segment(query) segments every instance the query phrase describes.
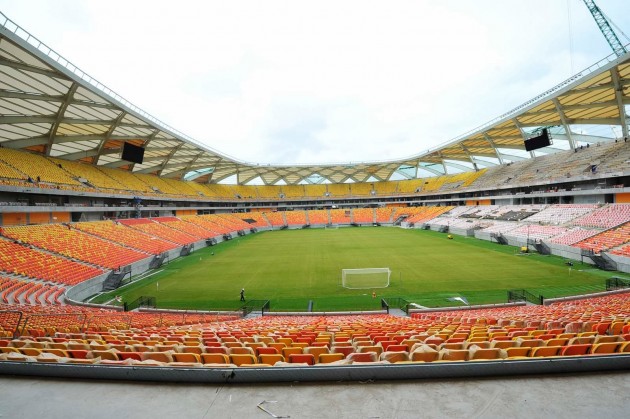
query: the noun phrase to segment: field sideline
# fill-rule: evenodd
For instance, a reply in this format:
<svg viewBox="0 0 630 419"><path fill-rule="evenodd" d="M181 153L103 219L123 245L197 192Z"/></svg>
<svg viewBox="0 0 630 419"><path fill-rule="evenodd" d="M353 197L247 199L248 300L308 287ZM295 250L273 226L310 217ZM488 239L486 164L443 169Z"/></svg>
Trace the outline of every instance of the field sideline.
<svg viewBox="0 0 630 419"><path fill-rule="evenodd" d="M465 296L471 304L505 302L507 290L524 288L551 297L604 290L604 280L613 274L578 263L570 270L562 259L555 256L519 255L516 248L459 236L449 241L444 233L384 227L349 227L337 229L313 229L260 232L196 251L189 256L175 260L147 278L105 295L96 298L95 302L107 301L120 294L126 302L143 295L156 296L159 308L202 309L235 309L240 307L239 292L243 286L246 290L246 299L270 300L272 310L306 310L309 300L313 300L315 311L348 310L372 310L380 308L380 298L372 298L372 290L352 290L341 287L341 268L389 267L392 271L390 287L376 290L378 296L400 297L424 306L458 305L447 299L454 296Z"/></svg>

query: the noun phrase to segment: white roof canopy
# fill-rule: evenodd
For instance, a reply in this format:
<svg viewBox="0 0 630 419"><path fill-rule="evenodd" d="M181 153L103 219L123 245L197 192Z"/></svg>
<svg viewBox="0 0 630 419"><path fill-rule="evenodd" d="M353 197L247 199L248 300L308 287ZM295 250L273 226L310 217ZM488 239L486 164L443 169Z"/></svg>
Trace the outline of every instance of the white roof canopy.
<svg viewBox="0 0 630 419"><path fill-rule="evenodd" d="M565 142L563 149L574 148L577 141L588 142L611 139L581 132L576 126L617 126L622 136L628 136L628 120L626 106L630 104L630 53L620 57L612 55L555 87L484 125L440 146L400 160L391 161L335 163L299 165L266 165L243 162L207 147L146 113L82 71L0 13L0 145L7 148L22 149L60 158L166 177L193 179L213 183L234 179L237 183L260 182L271 185L278 183L294 184L320 182L342 183L407 178L473 170L513 161L534 157L534 153L525 153L523 141L531 131L543 127L553 127L553 140ZM129 142L145 148L143 164L134 164L120 159L123 142ZM540 151L546 153L554 151L555 145Z"/></svg>

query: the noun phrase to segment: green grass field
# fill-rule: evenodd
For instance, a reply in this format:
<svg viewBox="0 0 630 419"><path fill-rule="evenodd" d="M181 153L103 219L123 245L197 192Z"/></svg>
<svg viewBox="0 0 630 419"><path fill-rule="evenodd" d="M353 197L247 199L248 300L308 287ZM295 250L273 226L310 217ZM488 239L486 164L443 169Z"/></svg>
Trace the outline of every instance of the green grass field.
<svg viewBox="0 0 630 419"><path fill-rule="evenodd" d="M143 295L156 297L159 308L200 309L235 309L240 307L239 291L244 286L247 299L269 300L273 311L305 311L311 299L314 311L351 310L372 310L380 308L380 298L372 299L372 289L351 290L341 287L341 269L346 268L389 267L392 271L389 288L376 289L378 297L400 297L424 306L449 306L459 304L448 301L448 297L463 296L472 304L505 302L508 289L524 289L552 297L604 290L605 279L613 275L578 262L570 271L562 258L534 254L519 255L516 248L470 238L456 236L449 241L444 233L383 227L338 228L260 232L196 251L189 256L174 260L157 271L145 274L145 278L112 292L98 296L93 302L107 301L120 294L126 302Z"/></svg>

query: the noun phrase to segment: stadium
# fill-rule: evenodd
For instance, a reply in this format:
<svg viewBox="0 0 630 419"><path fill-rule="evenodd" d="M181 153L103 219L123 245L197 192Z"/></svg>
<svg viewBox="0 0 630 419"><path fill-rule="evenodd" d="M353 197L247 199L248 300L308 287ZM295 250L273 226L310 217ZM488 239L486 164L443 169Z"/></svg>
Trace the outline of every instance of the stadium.
<svg viewBox="0 0 630 419"><path fill-rule="evenodd" d="M147 399L157 391L170 394L136 414L173 415L189 390L192 416L276 417L282 409L295 417L418 417L418 406L440 400L436 407L424 407L426 416L515 415L525 415L523 400L552 400L547 415L564 416L575 412L623 417L630 359L630 148L628 126L630 95L630 53L594 2L585 2L614 52L513 109L459 137L400 160L287 165L245 162L213 149L157 119L95 79L0 12L0 372L5 389L0 413L16 414L34 394L28 387L56 396L43 399L40 409L54 417L73 411L73 406L53 407L55 398L72 393L76 416L88 414L94 393L113 392L107 400L117 405L90 416L132 415L135 397ZM208 388L217 390L209 407L195 398L207 398ZM445 402L470 392L460 408ZM602 402L587 406L577 402L596 396ZM235 401L219 391L231 383Z"/></svg>

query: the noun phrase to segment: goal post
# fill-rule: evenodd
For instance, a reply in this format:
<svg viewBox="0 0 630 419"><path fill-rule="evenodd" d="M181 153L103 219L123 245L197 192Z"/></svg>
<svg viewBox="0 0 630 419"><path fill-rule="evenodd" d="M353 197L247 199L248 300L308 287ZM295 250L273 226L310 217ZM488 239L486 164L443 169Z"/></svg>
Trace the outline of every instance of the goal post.
<svg viewBox="0 0 630 419"><path fill-rule="evenodd" d="M388 287L390 282L391 270L388 268L363 268L359 269L342 269L342 287L350 289L359 289L382 288Z"/></svg>

